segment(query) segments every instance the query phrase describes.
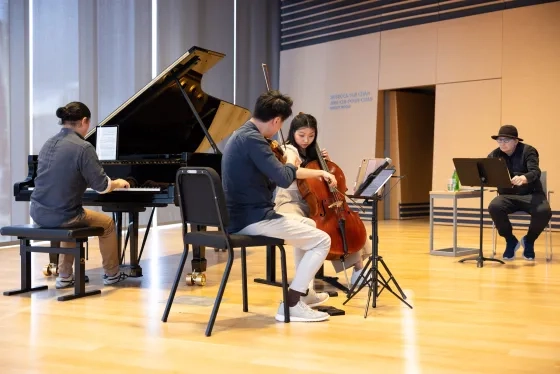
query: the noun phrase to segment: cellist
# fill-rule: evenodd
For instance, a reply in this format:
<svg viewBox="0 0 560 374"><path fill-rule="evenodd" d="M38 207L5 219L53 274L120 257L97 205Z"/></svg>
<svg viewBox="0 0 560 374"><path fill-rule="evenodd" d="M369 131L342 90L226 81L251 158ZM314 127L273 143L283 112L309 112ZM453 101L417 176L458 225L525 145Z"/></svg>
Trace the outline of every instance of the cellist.
<svg viewBox="0 0 560 374"><path fill-rule="evenodd" d="M316 118L310 114L300 113L292 119L286 142L287 144L286 150L289 152L293 150L297 152L304 165L310 162L318 159L315 145L318 133L317 122ZM307 202L303 199L295 181L287 188L277 187L275 193L275 210L279 213L286 216L291 215L305 217L309 217L310 210ZM349 254L345 259L344 264L339 260L332 260L333 268L338 273L353 266L353 272L350 280L350 284L354 284L358 278L363 268L363 260L367 258L371 253L371 245L370 241L366 240L365 245L360 251ZM325 302L329 297L327 293L316 293L313 289L313 280L310 285L309 295L315 298L314 302L310 305L319 305ZM297 252L294 255L296 269L302 257ZM331 161L326 149L321 149L322 155L326 160Z"/></svg>

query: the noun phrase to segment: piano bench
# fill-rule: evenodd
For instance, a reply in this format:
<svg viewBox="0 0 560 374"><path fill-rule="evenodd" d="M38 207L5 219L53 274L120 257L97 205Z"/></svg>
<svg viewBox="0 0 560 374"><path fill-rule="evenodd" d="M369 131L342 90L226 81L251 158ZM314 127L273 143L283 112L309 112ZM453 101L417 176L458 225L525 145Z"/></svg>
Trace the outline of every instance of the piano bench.
<svg viewBox="0 0 560 374"><path fill-rule="evenodd" d="M3 294L7 296L28 292L43 290L48 289L47 285L32 287L31 256L31 252L63 254L74 255L74 275L75 281L73 294L58 297L58 301L65 301L92 295L100 294L101 290L95 290L85 291L85 244L87 244L89 237L102 235L104 230L100 227L47 228L32 224L25 225L5 226L0 229L0 234L4 236L16 236L20 241L21 281L21 288L17 290L5 291ZM51 246L31 246L31 240L44 241L51 241ZM69 242L74 243L74 248L62 248L59 242Z"/></svg>

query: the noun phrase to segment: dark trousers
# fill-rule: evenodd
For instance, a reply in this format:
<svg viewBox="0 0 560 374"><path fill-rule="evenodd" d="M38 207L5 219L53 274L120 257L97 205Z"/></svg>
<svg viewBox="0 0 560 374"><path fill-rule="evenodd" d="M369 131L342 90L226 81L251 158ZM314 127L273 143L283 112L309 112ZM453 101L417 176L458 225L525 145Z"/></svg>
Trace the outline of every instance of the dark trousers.
<svg viewBox="0 0 560 374"><path fill-rule="evenodd" d="M500 236L508 239L513 237L512 228L508 215L518 211L523 211L530 214L530 223L526 238L526 242L534 242L542 232L548 224L552 214L550 206L544 194L538 193L527 195L500 195L494 198L490 203L488 209Z"/></svg>

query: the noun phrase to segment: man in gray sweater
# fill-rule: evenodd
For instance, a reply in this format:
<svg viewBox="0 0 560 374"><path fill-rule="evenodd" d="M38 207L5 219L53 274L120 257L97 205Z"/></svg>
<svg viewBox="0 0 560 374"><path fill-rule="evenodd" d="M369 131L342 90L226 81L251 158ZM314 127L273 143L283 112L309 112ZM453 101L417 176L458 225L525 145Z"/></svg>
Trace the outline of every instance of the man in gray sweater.
<svg viewBox="0 0 560 374"><path fill-rule="evenodd" d="M100 163L93 145L84 139L89 129L91 113L85 104L78 102L73 102L57 109L56 113L62 127L59 133L46 141L39 153L37 174L34 189L31 195L30 214L36 224L46 227L62 227L95 226L104 228L104 234L98 238L104 272L103 282L107 285L114 284L126 278L125 274L119 272L118 248L114 222L110 216L81 207L83 195L88 187L100 193L107 193L117 188L129 188L129 183L121 179L112 180L107 176ZM74 256L61 254L59 261L59 275L56 280L56 288L64 288L74 286L73 268ZM69 246L73 243L63 242L62 246Z"/></svg>

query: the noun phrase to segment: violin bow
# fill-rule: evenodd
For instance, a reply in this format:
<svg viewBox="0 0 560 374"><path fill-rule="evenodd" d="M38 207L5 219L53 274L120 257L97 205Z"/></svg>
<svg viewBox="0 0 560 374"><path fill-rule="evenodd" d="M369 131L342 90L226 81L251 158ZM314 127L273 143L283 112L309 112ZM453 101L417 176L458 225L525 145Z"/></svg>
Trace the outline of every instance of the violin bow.
<svg viewBox="0 0 560 374"><path fill-rule="evenodd" d="M268 91L270 91L271 90L270 85L270 78L267 64L266 63L262 63L262 68L266 85ZM286 142L284 137L283 134L282 129L281 127L279 131L282 139L282 142L284 146L286 146Z"/></svg>

